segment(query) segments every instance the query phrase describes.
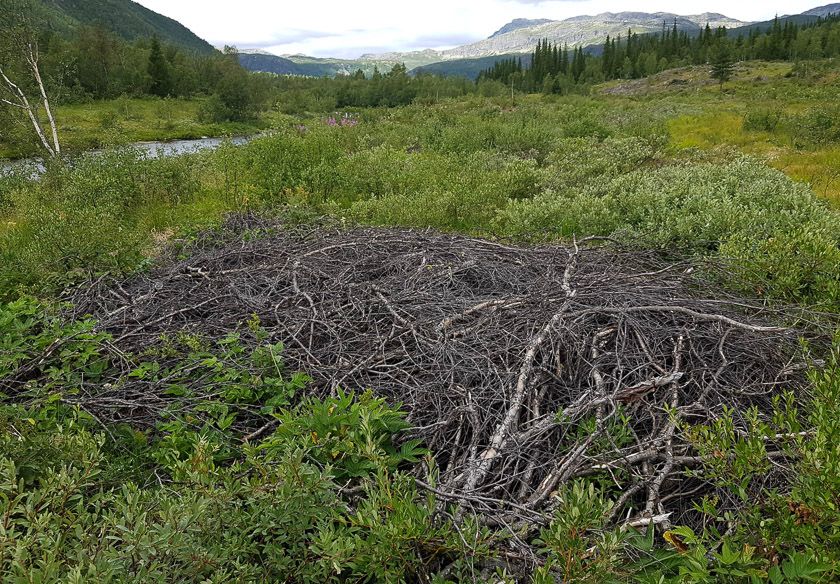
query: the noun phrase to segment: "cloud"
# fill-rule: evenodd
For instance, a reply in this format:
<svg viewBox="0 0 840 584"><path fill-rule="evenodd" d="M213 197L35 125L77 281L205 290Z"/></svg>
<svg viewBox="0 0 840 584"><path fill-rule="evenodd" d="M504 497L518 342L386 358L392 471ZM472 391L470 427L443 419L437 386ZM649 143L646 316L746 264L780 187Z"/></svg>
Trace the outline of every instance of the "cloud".
<svg viewBox="0 0 840 584"><path fill-rule="evenodd" d="M410 44L417 47L451 47L474 42L485 37L459 33L443 33L441 34L434 34L418 36L411 39Z"/></svg>
<svg viewBox="0 0 840 584"><path fill-rule="evenodd" d="M578 15L625 11L668 12L691 14L709 11L723 13L742 20L765 20L777 14L801 12L817 4L816 0L678 0L428 0L396 3L389 0L308 0L297 2L279 2L275 0L238 0L234 4L227 0L138 0L145 6L178 20L215 45L232 44L244 49L260 47L279 53L302 53L318 56L356 57L363 53L416 50L426 48L442 48L469 43L487 37L514 18L547 18L559 20Z"/></svg>
<svg viewBox="0 0 840 584"><path fill-rule="evenodd" d="M279 31L273 36L269 38L256 40L258 43L266 45L280 45L298 42L310 39L322 39L334 36L330 32L298 29L288 29ZM252 42L254 39L247 39Z"/></svg>

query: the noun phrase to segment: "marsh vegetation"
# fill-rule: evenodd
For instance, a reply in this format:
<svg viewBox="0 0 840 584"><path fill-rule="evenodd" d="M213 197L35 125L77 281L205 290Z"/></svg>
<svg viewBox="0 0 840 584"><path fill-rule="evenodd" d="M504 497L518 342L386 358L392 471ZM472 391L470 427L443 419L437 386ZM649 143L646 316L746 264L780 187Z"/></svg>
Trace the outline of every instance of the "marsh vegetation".
<svg viewBox="0 0 840 584"><path fill-rule="evenodd" d="M0 571L9 582L260 582L517 582L831 582L840 577L840 367L836 331L840 307L838 63L826 61L740 63L722 92L703 67L690 67L553 94L512 94L506 84L409 77L401 69L374 79L269 79L252 119L218 118L213 133L240 132L244 122L267 132L246 144L161 159L119 144L130 139L210 133L200 119L220 103L211 95L172 100L142 97L57 106L68 143L106 148L102 153L50 160L38 181L23 170L0 177ZM153 127L161 110L169 107L171 127Z"/></svg>

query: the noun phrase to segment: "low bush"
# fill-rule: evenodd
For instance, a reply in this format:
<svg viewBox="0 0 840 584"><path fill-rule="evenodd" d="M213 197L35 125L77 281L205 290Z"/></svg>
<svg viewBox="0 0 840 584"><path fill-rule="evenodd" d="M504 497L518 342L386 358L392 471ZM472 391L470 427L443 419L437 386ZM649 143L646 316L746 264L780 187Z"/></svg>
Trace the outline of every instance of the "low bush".
<svg viewBox="0 0 840 584"><path fill-rule="evenodd" d="M782 111L770 109L756 109L748 111L744 117L743 128L746 131L775 132L785 122L785 115Z"/></svg>
<svg viewBox="0 0 840 584"><path fill-rule="evenodd" d="M165 341L154 355L109 355L109 336L95 331L92 321L65 322L56 310L26 298L0 307L0 386L13 397L0 404L0 578L10 582L52 581L87 582L139 581L152 582L303 581L307 582L398 581L435 572L436 567L462 556L464 570L486 553L487 531L468 521L458 529L437 513L434 496L420 496L413 480L399 470L424 454L413 441L395 448L392 437L407 427L403 414L373 396L345 394L323 400L295 398L302 388L300 375L282 379L281 348L264 345L246 352L235 335L206 342L185 335L179 342ZM171 404L149 428L98 425L100 419L74 404L74 396L84 391L85 383L128 363L117 386L143 381L166 385ZM231 428L235 414L252 408L277 417L277 430L255 445L243 444ZM262 339L259 326L253 325L250 332Z"/></svg>
<svg viewBox="0 0 840 584"><path fill-rule="evenodd" d="M39 180L29 180L10 191L14 221L8 228L0 231L0 288L4 294L14 286L36 284L43 289L58 287L90 274L105 271L123 272L137 267L155 244L156 233L164 232L178 220L175 209L185 210L196 203L200 189L195 167L189 157L151 158L135 150L117 150L83 157L71 163L52 162Z"/></svg>
<svg viewBox="0 0 840 584"><path fill-rule="evenodd" d="M416 467L425 451L414 441L396 443L394 435L408 429L404 413L369 394L343 393L324 399L302 396L305 386L282 374L283 400L271 406L273 393L252 392L283 372L280 348L248 350L236 335L202 341L189 335L162 340L160 347L146 356L111 353L111 339L90 321L67 321L56 308L27 299L0 306L0 382L6 395L0 409L0 577L7 582L56 581L105 583L121 581L168 582L290 581L313 582L493 581L574 582L831 582L840 574L840 536L837 495L840 490L840 354L837 349L811 371L812 395L804 400L785 393L776 399L771 420L746 411L747 431L736 430L731 411L705 426L684 427L703 462L684 478L715 486L719 497L697 501L697 510L704 518L700 530L678 525L662 533L613 523L620 495L609 480L597 476L571 481L554 493L550 520L535 530L510 531L504 526L482 526L467 512L455 523L456 511L405 472ZM184 390L187 376L199 381L204 402L212 394L213 408L267 408L277 425L262 438L241 440L240 432L223 423L201 428L201 401L181 402L150 428L101 424L99 419L73 403L73 396L105 368L118 367L124 377L117 385L141 378ZM244 330L259 347L269 347L257 322L249 322ZM735 515L725 499L749 497L754 504ZM789 477L784 484L766 482L771 450L777 475ZM434 486L437 475L431 458L425 458L424 479ZM522 564L524 545L535 553L531 565Z"/></svg>
<svg viewBox="0 0 840 584"><path fill-rule="evenodd" d="M798 147L824 146L840 142L840 109L834 108L825 108L813 109L794 117L791 121L792 133L794 144Z"/></svg>
<svg viewBox="0 0 840 584"><path fill-rule="evenodd" d="M743 159L729 164L698 164L676 165L603 177L565 189L548 191L528 201L513 201L497 215L496 223L503 232L521 237L609 235L667 250L676 250L732 260L752 284L751 293L822 305L836 310L840 289L836 268L840 263L840 218L815 198L808 188L755 161Z"/></svg>

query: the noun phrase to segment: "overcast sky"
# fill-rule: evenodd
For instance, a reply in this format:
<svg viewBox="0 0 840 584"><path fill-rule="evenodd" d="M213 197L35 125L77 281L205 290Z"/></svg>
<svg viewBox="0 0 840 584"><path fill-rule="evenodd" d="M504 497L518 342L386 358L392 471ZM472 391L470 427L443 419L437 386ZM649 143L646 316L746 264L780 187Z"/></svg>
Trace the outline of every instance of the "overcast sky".
<svg viewBox="0 0 840 584"><path fill-rule="evenodd" d="M328 1L319 0L138 0L142 5L179 21L216 46L228 44L243 48L261 48L277 54L301 54L354 58L364 53L452 47L485 38L514 18L542 18L561 19L577 15L619 11L672 12L686 15L707 12L718 12L734 18L751 21L767 20L778 14L795 14L829 2L818 0L579 0L414 0L410 2L379 0Z"/></svg>

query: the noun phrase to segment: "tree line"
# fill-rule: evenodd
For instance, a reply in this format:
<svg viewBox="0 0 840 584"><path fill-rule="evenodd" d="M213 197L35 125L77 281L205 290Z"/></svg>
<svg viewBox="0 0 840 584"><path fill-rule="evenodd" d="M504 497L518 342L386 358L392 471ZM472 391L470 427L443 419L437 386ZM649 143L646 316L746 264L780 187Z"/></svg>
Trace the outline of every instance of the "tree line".
<svg viewBox="0 0 840 584"><path fill-rule="evenodd" d="M40 118L52 118L52 107L58 104L77 103L121 97L178 97L209 96L204 113L214 121L239 121L252 117L260 102L266 99L270 83L263 76L251 75L241 67L234 50L207 55L160 42L156 37L125 41L101 25L82 26L60 35L41 20L36 5L30 0L0 0L0 104L2 117L17 116L47 136L51 132L40 127ZM49 145L48 152L60 150L53 139Z"/></svg>
<svg viewBox="0 0 840 584"><path fill-rule="evenodd" d="M480 74L479 80L495 80L525 92L566 93L576 86L618 79L638 79L672 68L691 65L709 64L725 78L726 63L752 59L792 61L840 56L840 17L832 16L801 26L789 20L784 22L776 18L768 29L753 28L735 35L724 27L712 29L708 24L698 35L679 30L676 21L670 26L664 22L661 33L638 34L629 29L626 35L607 37L599 55L581 48L571 48L544 40L539 42L526 66L521 57L505 58Z"/></svg>

